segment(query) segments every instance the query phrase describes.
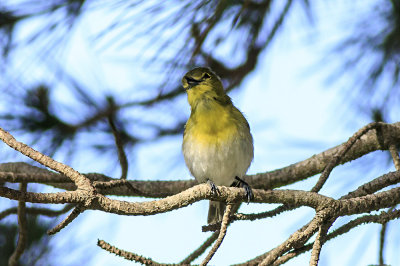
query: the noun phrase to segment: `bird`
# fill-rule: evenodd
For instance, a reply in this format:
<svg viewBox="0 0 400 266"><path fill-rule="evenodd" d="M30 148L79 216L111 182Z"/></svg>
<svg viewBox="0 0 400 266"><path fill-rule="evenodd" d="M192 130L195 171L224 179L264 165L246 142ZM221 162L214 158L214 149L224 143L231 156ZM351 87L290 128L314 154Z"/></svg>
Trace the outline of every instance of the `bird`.
<svg viewBox="0 0 400 266"><path fill-rule="evenodd" d="M253 139L249 124L244 116L233 104L231 99L225 92L220 77L208 67L196 67L185 74L182 80L183 87L186 91L188 100L191 110L191 114L185 125L182 146L182 150L185 162L190 172L199 183L208 183L213 194L219 193L217 186L235 186L244 188L248 203L254 196L251 188L242 178L246 173L254 157ZM207 222L212 224L221 222L226 206L225 202L210 201Z"/></svg>

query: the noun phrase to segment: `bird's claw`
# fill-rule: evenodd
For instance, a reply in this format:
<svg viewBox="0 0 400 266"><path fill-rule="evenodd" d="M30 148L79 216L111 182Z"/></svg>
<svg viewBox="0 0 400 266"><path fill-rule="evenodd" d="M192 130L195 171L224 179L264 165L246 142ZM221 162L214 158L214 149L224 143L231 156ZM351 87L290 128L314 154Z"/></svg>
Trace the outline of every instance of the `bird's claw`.
<svg viewBox="0 0 400 266"><path fill-rule="evenodd" d="M211 189L212 194L215 195L219 194L220 192L216 185L210 180L207 181L207 182Z"/></svg>
<svg viewBox="0 0 400 266"><path fill-rule="evenodd" d="M252 188L248 185L249 184L238 177L235 177L237 186L240 186L244 188L246 194L247 202L248 203L252 200L254 199L254 195L252 191Z"/></svg>
<svg viewBox="0 0 400 266"><path fill-rule="evenodd" d="M250 186L246 184L245 186L244 184L244 187L247 199L247 203L248 203L252 200L254 199L254 195Z"/></svg>

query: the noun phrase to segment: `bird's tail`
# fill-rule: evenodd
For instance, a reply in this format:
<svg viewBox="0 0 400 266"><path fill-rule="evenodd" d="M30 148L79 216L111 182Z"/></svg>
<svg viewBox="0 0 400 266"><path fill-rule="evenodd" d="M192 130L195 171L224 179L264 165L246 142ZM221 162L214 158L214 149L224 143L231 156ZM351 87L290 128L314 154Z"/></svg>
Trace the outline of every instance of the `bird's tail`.
<svg viewBox="0 0 400 266"><path fill-rule="evenodd" d="M215 201L210 201L209 206L208 218L207 220L208 224L212 224L216 223L221 222L223 217L226 206L227 205L223 202Z"/></svg>

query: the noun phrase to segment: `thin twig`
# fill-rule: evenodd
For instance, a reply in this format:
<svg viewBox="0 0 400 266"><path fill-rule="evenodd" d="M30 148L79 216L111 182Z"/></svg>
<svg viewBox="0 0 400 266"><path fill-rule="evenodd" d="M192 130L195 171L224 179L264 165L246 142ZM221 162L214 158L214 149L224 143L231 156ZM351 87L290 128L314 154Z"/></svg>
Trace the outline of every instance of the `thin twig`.
<svg viewBox="0 0 400 266"><path fill-rule="evenodd" d="M207 248L213 244L218 237L219 236L219 232L214 232L201 246L194 251L179 264L187 265L189 264L196 259L205 252Z"/></svg>
<svg viewBox="0 0 400 266"><path fill-rule="evenodd" d="M385 265L384 262L384 254L385 240L387 229L387 224L389 223L383 223L381 229L380 233L379 254L379 265Z"/></svg>
<svg viewBox="0 0 400 266"><path fill-rule="evenodd" d="M18 206L18 226L19 230L18 239L17 245L13 253L10 257L8 262L10 266L14 266L18 265L18 262L26 247L28 235L27 225L26 214L26 206L24 201L19 201ZM21 183L20 186L20 191L24 193L25 192L27 191L27 183Z"/></svg>
<svg viewBox="0 0 400 266"><path fill-rule="evenodd" d="M284 204L272 210L260 213L252 214L233 213L230 218L230 223L241 220L248 220L250 221L272 217L284 212L296 209L298 207L291 207L288 205ZM219 223L210 224L203 226L202 227L202 232L207 232L211 231L214 232L220 229L221 225L220 221Z"/></svg>
<svg viewBox="0 0 400 266"><path fill-rule="evenodd" d="M138 189L134 187L131 183L131 182L126 179L116 179L118 180L102 181L97 181L93 183L93 184L97 190L98 188L103 189L109 189L117 187L125 186L129 188L135 195L146 196L145 194Z"/></svg>
<svg viewBox="0 0 400 266"><path fill-rule="evenodd" d="M388 186L396 184L400 182L400 171L395 171L397 172L390 172L376 178L360 186L355 190L350 192L346 195L343 196L339 199L345 199L356 198L372 194Z"/></svg>
<svg viewBox="0 0 400 266"><path fill-rule="evenodd" d="M193 23L191 32L192 36L195 40L195 46L192 53L191 57L192 61L194 58L201 50L203 43L210 32L214 27L215 25L219 20L223 13L225 9L227 4L226 0L219 2L215 9L215 11L211 19L207 20L208 23L202 23L207 25L206 26L202 31L200 34L199 30L198 25L197 23Z"/></svg>
<svg viewBox="0 0 400 266"><path fill-rule="evenodd" d="M326 166L321 175L319 179L315 185L311 190L313 192L319 192L322 187L325 183L334 167L339 164L341 160L344 156L358 139L369 131L373 129L375 129L383 125L384 125L384 123L378 122L374 122L365 126L356 132L353 136L349 138L347 142L343 144L340 150L333 157Z"/></svg>
<svg viewBox="0 0 400 266"><path fill-rule="evenodd" d="M244 0L244 3L243 3L241 8L238 13L237 13L232 21L231 27L234 28L236 25L239 19L243 12L248 6L250 1L248 0Z"/></svg>
<svg viewBox="0 0 400 266"><path fill-rule="evenodd" d="M384 262L384 252L386 236L389 220L388 220L384 222L383 221L380 233L379 253L379 265L385 265ZM388 213L394 213L393 211L395 207L393 207L388 210ZM395 157L394 155L393 158Z"/></svg>
<svg viewBox="0 0 400 266"><path fill-rule="evenodd" d="M325 224L324 224L320 226L319 229L318 233L313 245L310 261L310 266L317 266L320 257L320 253L323 245L325 241L327 231L328 231L329 228L330 227Z"/></svg>
<svg viewBox="0 0 400 266"><path fill-rule="evenodd" d="M101 248L111 253L124 258L128 260L135 261L143 264L145 265L164 266L173 265L175 264L162 264L158 263L153 260L152 259L141 256L134 253L123 250L111 245L103 240L98 240L97 245Z"/></svg>
<svg viewBox="0 0 400 266"><path fill-rule="evenodd" d="M67 212L73 208L75 206L72 204L67 204L63 208L59 210L55 210L44 208L36 208L34 207L30 208L26 208L26 213L32 215L41 215L49 217L53 217L58 216ZM13 207L0 212L0 220L12 214L17 214L18 208Z"/></svg>
<svg viewBox="0 0 400 266"><path fill-rule="evenodd" d="M206 257L202 262L200 265L203 266L203 265L207 265L214 255L220 246L226 234L227 228L229 223L229 219L232 208L232 204L228 204L226 207L222 221L221 226L218 237L216 242Z"/></svg>
<svg viewBox="0 0 400 266"><path fill-rule="evenodd" d="M47 232L48 235L52 235L59 232L69 224L82 213L85 209L82 205L83 204L78 204L70 214L60 223L53 228L47 231Z"/></svg>
<svg viewBox="0 0 400 266"><path fill-rule="evenodd" d="M288 205L280 205L274 209L264 212L253 214L245 214L241 213L233 214L232 217L232 222L235 221L240 220L244 220L255 221L253 220L268 218L273 217L286 211L289 211L294 209L295 208Z"/></svg>
<svg viewBox="0 0 400 266"><path fill-rule="evenodd" d="M124 150L124 145L122 140L121 135L117 129L113 120L113 113L109 113L111 114L108 117L108 121L111 127L118 153L118 158L120 163L121 169L121 175L120 179L126 179L127 177L128 167L128 163L126 154Z"/></svg>

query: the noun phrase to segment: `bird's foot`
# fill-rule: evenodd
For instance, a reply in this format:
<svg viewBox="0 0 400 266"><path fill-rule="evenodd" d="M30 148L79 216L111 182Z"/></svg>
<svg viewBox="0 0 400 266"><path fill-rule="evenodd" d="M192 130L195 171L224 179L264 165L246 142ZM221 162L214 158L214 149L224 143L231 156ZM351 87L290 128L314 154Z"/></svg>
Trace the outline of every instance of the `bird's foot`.
<svg viewBox="0 0 400 266"><path fill-rule="evenodd" d="M238 187L243 187L245 191L247 199L247 203L249 203L253 198L254 200L254 195L252 191L252 189L248 184L248 183L236 176L236 178L235 176L236 182L234 182L234 185Z"/></svg>
<svg viewBox="0 0 400 266"><path fill-rule="evenodd" d="M207 183L210 187L211 189L211 193L212 191L213 195L218 195L220 192L217 187L212 181L208 179L207 182Z"/></svg>

